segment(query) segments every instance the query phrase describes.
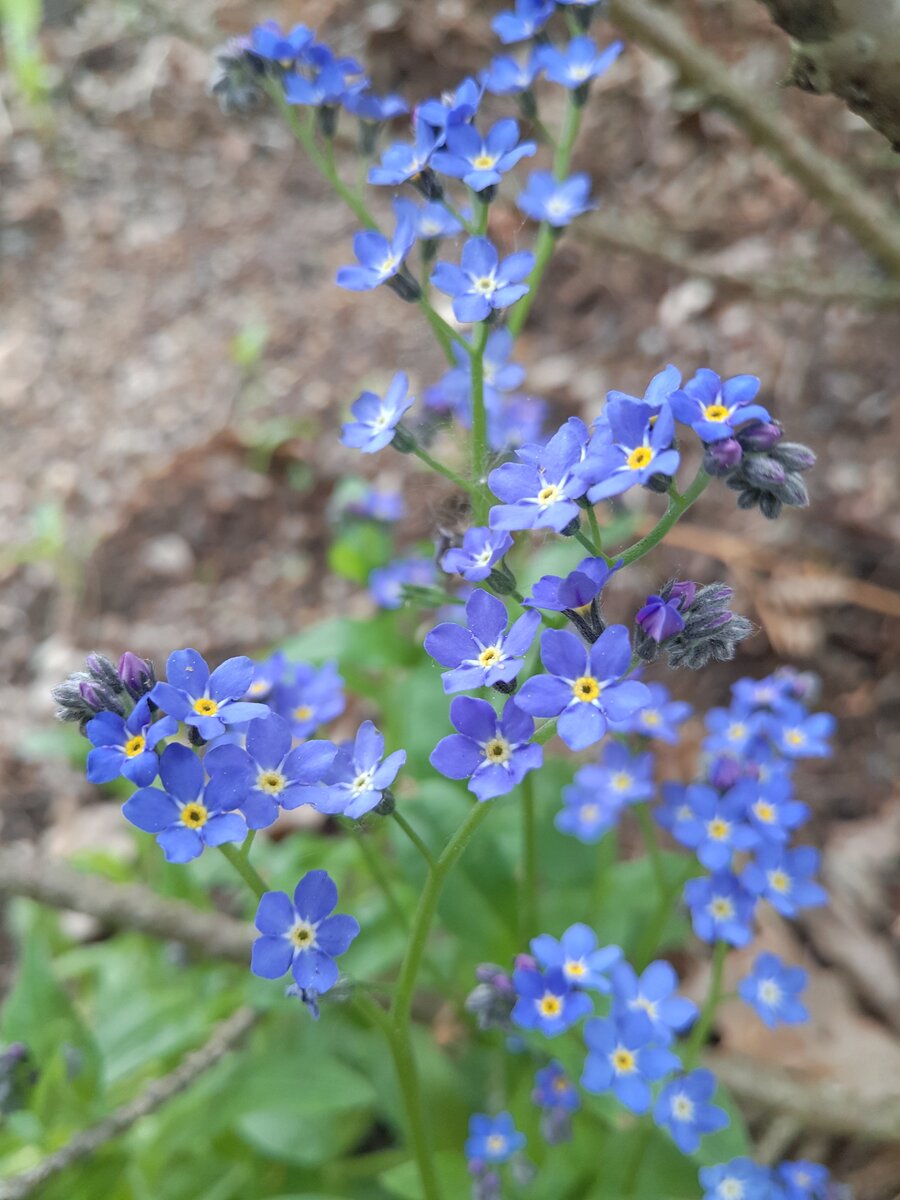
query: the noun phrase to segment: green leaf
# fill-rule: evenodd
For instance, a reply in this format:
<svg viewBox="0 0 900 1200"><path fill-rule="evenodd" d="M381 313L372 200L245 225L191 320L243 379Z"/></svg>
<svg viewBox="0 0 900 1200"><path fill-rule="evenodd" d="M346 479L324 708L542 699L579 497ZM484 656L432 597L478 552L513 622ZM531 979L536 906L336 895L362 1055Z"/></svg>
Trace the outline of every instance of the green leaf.
<svg viewBox="0 0 900 1200"><path fill-rule="evenodd" d="M392 540L388 531L373 522L359 522L348 526L330 546L328 556L329 567L338 575L360 585L364 585L373 569L384 565L390 560L392 552Z"/></svg>
<svg viewBox="0 0 900 1200"><path fill-rule="evenodd" d="M434 1163L438 1176L442 1183L445 1196L456 1198L467 1197L471 1191L471 1180L461 1148L455 1151L445 1151L437 1153L434 1157ZM422 1184L417 1164L411 1160L382 1173L379 1178L383 1185L394 1195L404 1200L422 1200Z"/></svg>
<svg viewBox="0 0 900 1200"><path fill-rule="evenodd" d="M367 1114L345 1113L339 1121L330 1116L309 1116L299 1125L295 1114L281 1106L244 1114L236 1124L236 1132L254 1149L268 1157L293 1165L312 1167L338 1158L362 1139L370 1124L370 1118Z"/></svg>

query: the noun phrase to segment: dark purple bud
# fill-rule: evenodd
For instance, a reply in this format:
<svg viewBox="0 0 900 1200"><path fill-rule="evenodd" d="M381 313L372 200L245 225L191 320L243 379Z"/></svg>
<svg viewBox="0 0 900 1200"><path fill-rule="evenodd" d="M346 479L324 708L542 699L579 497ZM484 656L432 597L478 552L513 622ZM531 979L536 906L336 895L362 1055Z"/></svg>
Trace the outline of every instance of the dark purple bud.
<svg viewBox="0 0 900 1200"><path fill-rule="evenodd" d="M503 968L494 964L484 963L477 966L475 970L475 978L482 983L488 983L511 993L514 989L511 978Z"/></svg>
<svg viewBox="0 0 900 1200"><path fill-rule="evenodd" d="M665 601L659 595L651 595L636 615L635 620L644 633L659 644L682 631L685 625L677 604Z"/></svg>
<svg viewBox="0 0 900 1200"><path fill-rule="evenodd" d="M800 443L789 442L779 445L773 452L773 456L788 472L805 471L810 469L816 464L816 455L810 448Z"/></svg>
<svg viewBox="0 0 900 1200"><path fill-rule="evenodd" d="M116 693L123 690L121 681L114 665L108 658L96 652L93 652L87 656L86 662L90 675L106 688Z"/></svg>
<svg viewBox="0 0 900 1200"><path fill-rule="evenodd" d="M691 606L698 588L696 583L689 581L684 581L673 583L669 589L668 601L678 603L679 610L683 612Z"/></svg>
<svg viewBox="0 0 900 1200"><path fill-rule="evenodd" d="M128 692L136 701L152 689L156 681L155 673L152 663L148 660L144 660L129 650L120 656L117 673L122 684Z"/></svg>
<svg viewBox="0 0 900 1200"><path fill-rule="evenodd" d="M726 791L733 787L743 775L740 763L735 759L724 756L715 760L712 764L709 771L709 782L715 788L721 791Z"/></svg>
<svg viewBox="0 0 900 1200"><path fill-rule="evenodd" d="M741 461L743 452L740 444L734 438L727 438L707 446L704 457L704 468L708 474L714 477L721 477L730 473Z"/></svg>
<svg viewBox="0 0 900 1200"><path fill-rule="evenodd" d="M771 449L783 437L783 430L778 424L767 422L756 422L742 429L737 435L740 444L746 452L763 452Z"/></svg>
<svg viewBox="0 0 900 1200"><path fill-rule="evenodd" d="M764 454L754 454L745 456L741 468L741 475L750 486L764 490L771 490L784 483L786 475L785 469L774 458Z"/></svg>
<svg viewBox="0 0 900 1200"><path fill-rule="evenodd" d="M102 691L97 684L87 680L82 680L79 684L79 692L85 703L95 712L103 711L104 703L101 697Z"/></svg>

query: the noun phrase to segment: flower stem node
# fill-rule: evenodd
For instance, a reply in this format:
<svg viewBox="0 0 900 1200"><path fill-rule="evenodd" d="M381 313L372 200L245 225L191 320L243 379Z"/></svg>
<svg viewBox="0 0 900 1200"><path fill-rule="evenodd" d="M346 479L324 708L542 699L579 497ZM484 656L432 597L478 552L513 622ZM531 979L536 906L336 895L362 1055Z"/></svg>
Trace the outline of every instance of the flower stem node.
<svg viewBox="0 0 900 1200"><path fill-rule="evenodd" d="M416 438L409 429L402 425L398 425L395 429L392 444L394 449L403 454L409 454L414 452L417 445Z"/></svg>
<svg viewBox="0 0 900 1200"><path fill-rule="evenodd" d="M500 561L492 570L486 581L488 587L498 596L512 595L517 589L517 580L505 562Z"/></svg>
<svg viewBox="0 0 900 1200"><path fill-rule="evenodd" d="M421 297L421 289L418 283L404 267L395 275L384 282L401 299L408 303L417 303Z"/></svg>

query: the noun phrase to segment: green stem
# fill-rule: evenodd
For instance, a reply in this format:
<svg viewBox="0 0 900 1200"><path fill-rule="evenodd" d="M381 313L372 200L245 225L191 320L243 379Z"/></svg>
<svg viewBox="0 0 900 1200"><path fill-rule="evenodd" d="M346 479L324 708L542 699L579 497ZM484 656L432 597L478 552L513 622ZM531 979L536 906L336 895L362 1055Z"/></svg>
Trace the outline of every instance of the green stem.
<svg viewBox="0 0 900 1200"><path fill-rule="evenodd" d="M477 236L485 236L487 231L489 212L490 205L483 200L478 193L473 193L473 211L475 231Z"/></svg>
<svg viewBox="0 0 900 1200"><path fill-rule="evenodd" d="M435 311L424 291L420 296L418 302L449 364L455 365L456 360L452 350L452 342L462 346L467 352L471 353L471 347L467 341Z"/></svg>
<svg viewBox="0 0 900 1200"><path fill-rule="evenodd" d="M643 1118L642 1125L638 1134L635 1139L633 1150L623 1178L622 1191L623 1200L628 1200L636 1194L641 1169L646 1153L653 1127L649 1118Z"/></svg>
<svg viewBox="0 0 900 1200"><path fill-rule="evenodd" d="M541 222L534 249L535 264L528 278L529 292L512 308L507 324L509 330L516 338L523 328L535 299L541 281L558 239L558 232L546 222ZM583 106L577 102L573 93L569 93L563 126L555 151L553 165L553 174L556 180L563 180L568 174L575 142L581 125Z"/></svg>
<svg viewBox="0 0 900 1200"><path fill-rule="evenodd" d="M579 529L573 536L589 553L593 557L598 557L600 553L598 549L588 537Z"/></svg>
<svg viewBox="0 0 900 1200"><path fill-rule="evenodd" d="M590 528L591 539L596 548L598 555L606 558L602 550L602 536L595 508L592 504L587 510L588 520Z"/></svg>
<svg viewBox="0 0 900 1200"><path fill-rule="evenodd" d="M462 489L474 494L477 490L473 484L453 470L432 457L426 450L417 443L411 451L419 459L429 467L449 480Z"/></svg>
<svg viewBox="0 0 900 1200"><path fill-rule="evenodd" d="M223 856L240 876L257 897L260 898L270 890L266 883L255 869L236 847L231 844L225 844L218 847Z"/></svg>
<svg viewBox="0 0 900 1200"><path fill-rule="evenodd" d="M440 202L445 209L460 223L469 236L477 236L478 232L476 228L461 212L457 210L449 200L444 195Z"/></svg>
<svg viewBox="0 0 900 1200"><path fill-rule="evenodd" d="M491 803L476 803L441 853L426 879L413 920L410 938L398 978L397 989L392 1007L392 1018L395 1028L402 1029L408 1024L416 980L440 893L447 875L462 854L480 824L486 818Z"/></svg>
<svg viewBox="0 0 900 1200"><path fill-rule="evenodd" d="M487 420L484 381L484 354L489 332L487 322L481 322L476 329L472 345L471 372L472 407L471 450L471 479L477 489L473 509L473 520L476 525L486 525L489 503L485 483L488 453L487 436Z"/></svg>
<svg viewBox="0 0 900 1200"><path fill-rule="evenodd" d="M547 742L555 734L558 718L554 717L544 722L538 729L533 736L532 740L536 743L541 745Z"/></svg>
<svg viewBox="0 0 900 1200"><path fill-rule="evenodd" d="M366 833L354 822L351 827L362 858L374 882L381 892L389 909L398 923L404 930L408 931L410 927L409 917L400 904L393 889L376 850L370 845Z"/></svg>
<svg viewBox="0 0 900 1200"><path fill-rule="evenodd" d="M420 853L430 868L434 867L436 861L430 850L416 831L401 813L396 808L391 815L396 823Z"/></svg>
<svg viewBox="0 0 900 1200"><path fill-rule="evenodd" d="M520 926L520 940L523 947L538 931L538 904L537 900L538 882L536 816L534 777L533 773L529 773L523 780L522 789L522 820L523 864L519 910Z"/></svg>
<svg viewBox="0 0 900 1200"><path fill-rule="evenodd" d="M249 859L252 846L256 837L257 830L250 830L240 848L240 854L245 860Z"/></svg>
<svg viewBox="0 0 900 1200"><path fill-rule="evenodd" d="M427 1109L422 1091L418 1068L413 1049L409 1028L405 1025L402 1029L392 1028L388 1034L388 1044L391 1052L405 1110L411 1147L417 1164L421 1182L423 1200L441 1200L442 1193L435 1168L435 1161L426 1120Z"/></svg>
<svg viewBox="0 0 900 1200"><path fill-rule="evenodd" d="M657 833L650 813L646 804L642 803L633 806L633 810L637 819L649 858L650 858L657 889L661 902L668 899L670 889L668 884Z"/></svg>
<svg viewBox="0 0 900 1200"><path fill-rule="evenodd" d="M623 565L627 566L641 558L656 546L699 497L711 481L710 477L701 466L695 478L685 494L670 494L667 511L652 530L637 542L615 557L623 559Z"/></svg>
<svg viewBox="0 0 900 1200"><path fill-rule="evenodd" d="M723 987L724 966L729 947L725 941L718 941L714 946L710 983L706 999L699 1018L688 1039L683 1058L684 1068L687 1072L693 1069L709 1036L722 995Z"/></svg>
<svg viewBox="0 0 900 1200"><path fill-rule="evenodd" d="M614 825L601 838L598 845L593 893L593 909L595 916L599 915L610 884L610 872L618 860L618 838L617 829Z"/></svg>

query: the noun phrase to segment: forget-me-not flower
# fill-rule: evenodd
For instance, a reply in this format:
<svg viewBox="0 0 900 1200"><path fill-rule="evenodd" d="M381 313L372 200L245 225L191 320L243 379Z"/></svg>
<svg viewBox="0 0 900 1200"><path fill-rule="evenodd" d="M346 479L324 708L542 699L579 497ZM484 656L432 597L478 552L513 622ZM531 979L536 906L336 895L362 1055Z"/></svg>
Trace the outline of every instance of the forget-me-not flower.
<svg viewBox="0 0 900 1200"><path fill-rule="evenodd" d="M512 547L513 539L508 533L484 527L474 527L465 531L462 547L453 547L444 554L441 563L443 570L451 574L458 574L470 582L480 582L487 579L494 567Z"/></svg>
<svg viewBox="0 0 900 1200"><path fill-rule="evenodd" d="M144 696L139 700L130 714L124 718L113 712L102 711L86 724L85 734L94 748L87 755L87 780L93 783L106 783L121 775L141 787L148 785L157 777L159 758L156 748L159 742L177 732L178 720L171 715L155 721L150 709L148 698Z"/></svg>
<svg viewBox="0 0 900 1200"><path fill-rule="evenodd" d="M808 983L808 973L802 968L784 964L778 956L768 951L758 955L749 974L739 982L737 990L741 998L755 1010L765 1024L771 1028L781 1024L797 1024L809 1021L809 1014L799 996Z"/></svg>
<svg viewBox="0 0 900 1200"><path fill-rule="evenodd" d="M624 48L623 41L615 41L601 51L589 36L580 36L571 40L564 49L550 46L540 49L547 79L570 90L582 89L592 80L606 73L618 59Z"/></svg>
<svg viewBox="0 0 900 1200"><path fill-rule="evenodd" d="M373 230L364 230L354 235L353 246L359 265L342 267L337 272L336 281L339 286L349 290L360 291L372 290L396 277L403 267L405 259L416 239L418 214L417 206L410 200L396 197L393 203L396 219L395 231L390 241L382 234Z"/></svg>
<svg viewBox="0 0 900 1200"><path fill-rule="evenodd" d="M463 247L459 266L445 262L437 262L430 279L437 289L452 297L455 318L463 323L485 320L492 311L507 308L527 293L529 289L524 282L534 266L534 255L526 251L514 253L501 261L495 246L486 237L474 237L467 240Z"/></svg>
<svg viewBox="0 0 900 1200"><path fill-rule="evenodd" d="M395 374L383 397L369 391L363 392L351 406L351 413L355 420L344 424L340 439L345 446L358 449L364 453L375 453L390 444L395 437L397 425L414 403L414 397L408 395L408 376L402 371Z"/></svg>
<svg viewBox="0 0 900 1200"><path fill-rule="evenodd" d="M619 1020L610 1018L589 1020L585 1025L584 1036L588 1049L581 1081L587 1091L597 1093L612 1090L619 1101L633 1112L641 1115L649 1110L652 1096L650 1084L660 1079L681 1065L678 1057L668 1048L655 1044L651 1023L643 1013L636 1013Z"/></svg>
<svg viewBox="0 0 900 1200"><path fill-rule="evenodd" d="M378 805L406 760L406 750L399 749L384 757L385 738L368 719L359 728L354 743L339 747L331 767L326 775L322 789L315 802L320 811L358 819Z"/></svg>
<svg viewBox="0 0 900 1200"><path fill-rule="evenodd" d="M699 1069L677 1078L666 1084L658 1096L653 1113L655 1124L668 1129L679 1149L685 1154L693 1154L699 1147L702 1136L724 1129L730 1122L725 1110L710 1103L716 1088L715 1076L709 1070Z"/></svg>
<svg viewBox="0 0 900 1200"><path fill-rule="evenodd" d="M513 972L513 980L518 999L512 1013L512 1021L521 1028L537 1029L547 1037L554 1037L564 1032L593 1009L592 1000L583 992L573 988L561 968L552 968L544 972L531 968L519 968Z"/></svg>
<svg viewBox="0 0 900 1200"><path fill-rule="evenodd" d="M530 39L545 25L555 11L554 0L515 0L514 9L501 12L492 20L492 28L502 43L509 44Z"/></svg>
<svg viewBox="0 0 900 1200"><path fill-rule="evenodd" d="M623 957L620 946L610 945L598 948L598 935L589 927L581 922L568 927L559 940L546 933L530 941L530 948L537 961L545 968L559 968L570 986L574 988L591 989L606 993L611 992L612 986L606 972Z"/></svg>
<svg viewBox="0 0 900 1200"><path fill-rule="evenodd" d="M445 693L509 683L515 679L524 664L524 656L533 640L541 619L537 613L526 612L516 620L507 633L508 615L507 608L499 598L482 589L475 589L466 604L466 628L452 622L442 623L429 632L424 641L425 651L444 667L452 668L441 676Z"/></svg>
<svg viewBox="0 0 900 1200"><path fill-rule="evenodd" d="M167 661L167 682L157 682L150 694L150 700L169 715L197 729L200 736L208 741L225 733L226 727L244 723L268 715L267 705L243 700L252 683L254 672L253 661L245 656L233 657L222 663L211 674L206 662L194 648L172 652Z"/></svg>
<svg viewBox="0 0 900 1200"><path fill-rule="evenodd" d="M579 173L561 181L557 180L551 171L536 171L531 173L526 186L516 199L516 203L522 212L536 221L546 222L557 229L567 225L576 217L597 207L590 197L591 180L587 174Z"/></svg>
<svg viewBox="0 0 900 1200"><path fill-rule="evenodd" d="M530 742L535 728L532 718L518 707L513 696L508 699L499 718L490 702L468 697L457 697L450 705L450 719L457 732L442 739L430 756L431 766L450 779L469 779L469 788L481 802L511 792L529 771L540 768L543 761L542 746Z"/></svg>
<svg viewBox="0 0 900 1200"><path fill-rule="evenodd" d="M471 124L457 124L447 127L445 147L434 152L430 165L439 173L460 179L474 191L479 192L499 184L503 176L524 157L534 155L537 148L533 141L519 141L519 125L513 118L506 118L497 122L484 138Z"/></svg>
<svg viewBox="0 0 900 1200"><path fill-rule="evenodd" d="M764 407L753 402L760 388L760 379L751 375L736 376L724 381L713 371L703 368L679 390L672 393L669 400L675 416L682 423L690 426L706 444L733 437L737 426L751 420L770 421L770 415Z"/></svg>
<svg viewBox="0 0 900 1200"><path fill-rule="evenodd" d="M663 959L652 962L639 976L629 962L621 961L614 966L611 976L613 995L612 1015L619 1019L635 1012L643 1012L650 1021L655 1041L662 1046L670 1045L676 1036L683 1034L698 1016L697 1006L687 998L677 994L678 978L672 965Z"/></svg>

